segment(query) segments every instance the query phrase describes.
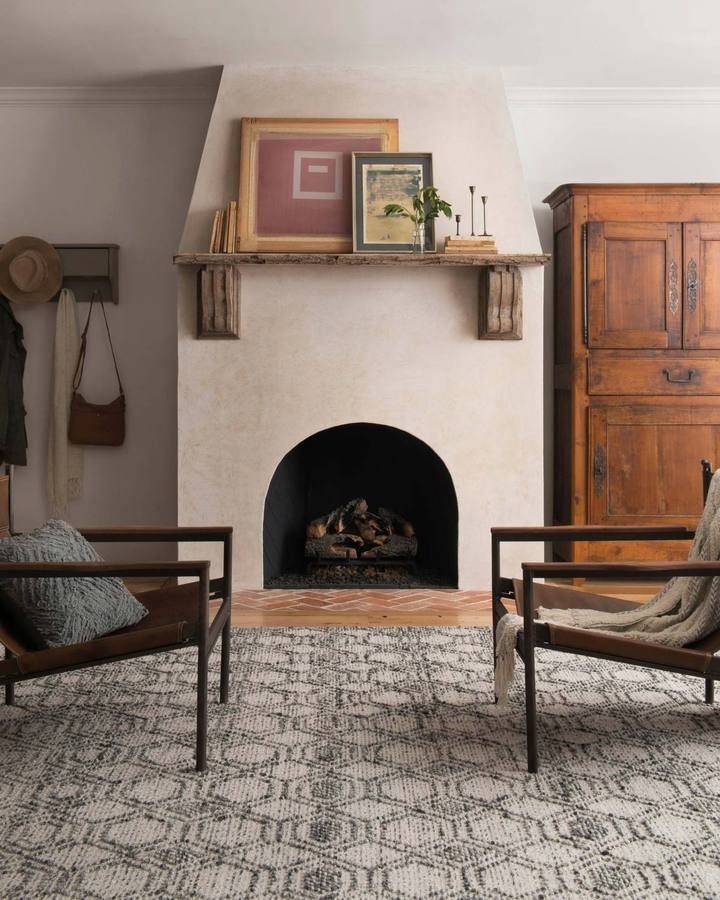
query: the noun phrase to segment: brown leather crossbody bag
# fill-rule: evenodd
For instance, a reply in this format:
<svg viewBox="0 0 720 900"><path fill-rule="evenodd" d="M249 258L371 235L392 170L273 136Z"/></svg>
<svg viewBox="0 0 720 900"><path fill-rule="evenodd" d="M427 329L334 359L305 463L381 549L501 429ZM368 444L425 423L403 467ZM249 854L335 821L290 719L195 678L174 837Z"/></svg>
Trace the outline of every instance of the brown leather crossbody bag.
<svg viewBox="0 0 720 900"><path fill-rule="evenodd" d="M117 446L122 445L125 438L125 397L120 377L109 327L102 299L98 292L94 292L91 298L87 319L81 337L81 344L73 382L73 392L71 402L68 435L70 441L75 444ZM101 306L119 389L119 396L109 404L94 404L87 402L78 389L82 380L87 348L87 336L94 304L96 298Z"/></svg>

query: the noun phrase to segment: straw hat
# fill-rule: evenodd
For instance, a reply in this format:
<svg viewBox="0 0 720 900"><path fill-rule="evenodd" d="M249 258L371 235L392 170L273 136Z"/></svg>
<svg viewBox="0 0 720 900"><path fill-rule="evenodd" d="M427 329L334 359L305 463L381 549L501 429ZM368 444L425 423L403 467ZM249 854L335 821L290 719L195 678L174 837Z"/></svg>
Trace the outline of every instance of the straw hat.
<svg viewBox="0 0 720 900"><path fill-rule="evenodd" d="M27 236L22 236L9 241L0 251L0 293L12 301L20 303L46 302L58 293L61 287L63 274L61 259L53 246L38 238Z"/></svg>

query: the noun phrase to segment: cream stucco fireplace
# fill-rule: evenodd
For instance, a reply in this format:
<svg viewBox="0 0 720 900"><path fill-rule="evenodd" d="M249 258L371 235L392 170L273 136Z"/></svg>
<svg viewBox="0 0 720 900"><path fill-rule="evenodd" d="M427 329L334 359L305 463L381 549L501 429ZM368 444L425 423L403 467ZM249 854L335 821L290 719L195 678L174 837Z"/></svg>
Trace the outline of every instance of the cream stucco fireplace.
<svg viewBox="0 0 720 900"><path fill-rule="evenodd" d="M401 433L425 448L441 463L428 482L445 470L455 503L449 544L441 549L448 583L464 589L489 587L489 527L494 524L543 522L542 319L542 270L523 268L524 321L522 341L484 342L477 341L477 274L464 268L249 266L242 269L240 306L241 334L239 341L216 342L195 340L195 274L187 269L179 272L178 413L179 523L230 523L235 529L234 587L261 588L279 557L267 547L266 504L296 489L277 480L284 462L302 442L334 429L364 425ZM489 197L490 224L501 251L540 251L499 74L485 70L447 71L380 69L234 67L224 70L181 243L182 252L205 251L212 211L237 194L241 116L398 117L401 149L433 151L436 185L465 214L468 183L479 185ZM517 558L539 555L541 549L516 548ZM191 546L182 548L188 558L200 552Z"/></svg>

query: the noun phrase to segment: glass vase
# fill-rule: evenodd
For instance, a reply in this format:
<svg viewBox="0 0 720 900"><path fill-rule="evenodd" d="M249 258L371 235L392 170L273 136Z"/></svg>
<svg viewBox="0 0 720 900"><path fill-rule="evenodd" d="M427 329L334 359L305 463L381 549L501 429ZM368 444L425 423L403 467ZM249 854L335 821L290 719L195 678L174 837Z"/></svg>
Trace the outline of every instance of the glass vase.
<svg viewBox="0 0 720 900"><path fill-rule="evenodd" d="M413 233L413 238L412 251L415 253L424 253L425 249L425 224L415 226Z"/></svg>

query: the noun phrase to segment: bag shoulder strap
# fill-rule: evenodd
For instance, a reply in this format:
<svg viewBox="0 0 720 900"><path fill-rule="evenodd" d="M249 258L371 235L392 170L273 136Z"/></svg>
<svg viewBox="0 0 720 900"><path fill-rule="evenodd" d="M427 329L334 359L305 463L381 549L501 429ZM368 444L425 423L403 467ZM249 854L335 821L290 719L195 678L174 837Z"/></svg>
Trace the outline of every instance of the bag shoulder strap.
<svg viewBox="0 0 720 900"><path fill-rule="evenodd" d="M81 337L81 344L73 380L73 391L77 391L82 380L87 349L87 339L89 327L95 301L97 299L100 304L104 320L120 394L124 396L124 392L119 372L108 322L102 298L99 291L94 291L91 297L90 304L86 321Z"/></svg>

